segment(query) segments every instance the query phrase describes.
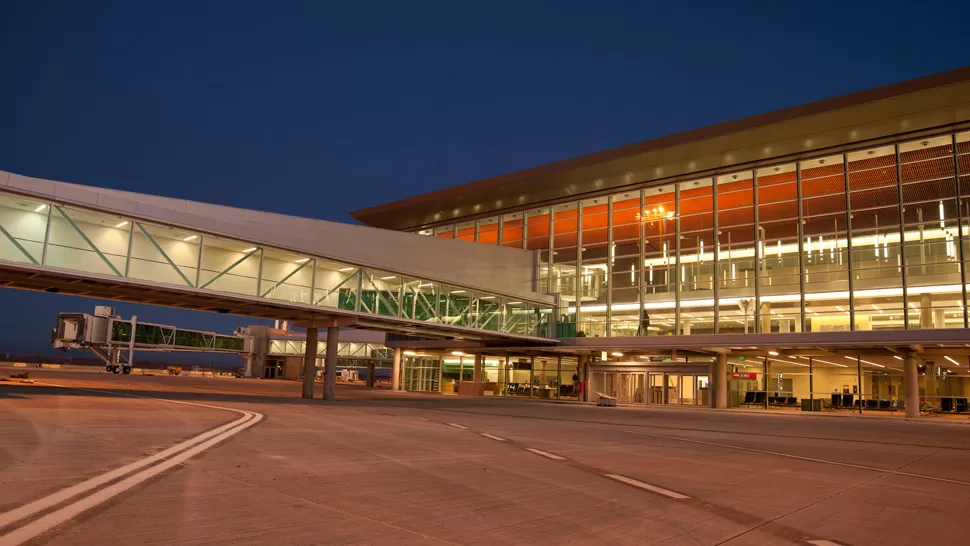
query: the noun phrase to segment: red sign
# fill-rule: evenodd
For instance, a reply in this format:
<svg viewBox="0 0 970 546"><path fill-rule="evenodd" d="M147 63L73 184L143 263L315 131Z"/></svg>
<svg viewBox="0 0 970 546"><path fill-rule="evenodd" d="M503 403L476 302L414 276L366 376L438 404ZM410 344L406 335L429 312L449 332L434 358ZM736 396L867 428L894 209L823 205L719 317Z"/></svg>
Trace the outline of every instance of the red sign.
<svg viewBox="0 0 970 546"><path fill-rule="evenodd" d="M758 374L754 373L738 373L736 372L731 374L731 377L735 379L756 379Z"/></svg>

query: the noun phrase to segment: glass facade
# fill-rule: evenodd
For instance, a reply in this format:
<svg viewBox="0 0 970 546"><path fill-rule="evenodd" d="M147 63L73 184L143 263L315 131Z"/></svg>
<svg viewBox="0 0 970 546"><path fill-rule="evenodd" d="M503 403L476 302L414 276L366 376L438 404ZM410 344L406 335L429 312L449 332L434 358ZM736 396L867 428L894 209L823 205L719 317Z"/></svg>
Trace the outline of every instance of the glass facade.
<svg viewBox="0 0 970 546"><path fill-rule="evenodd" d="M229 239L174 226L163 225L25 198L0 192L0 260L114 277L143 280L180 287L221 292L341 310L534 337L552 338L553 309L550 305L349 264L244 241ZM436 235L475 240L478 229L475 223L453 227ZM521 214L518 228L510 228L507 233L523 233Z"/></svg>
<svg viewBox="0 0 970 546"><path fill-rule="evenodd" d="M472 222L424 230L425 234L522 248L538 252L537 289L560 297L558 336L612 337L730 333L769 333L967 327L965 261L970 254L970 132L933 137L640 188Z"/></svg>

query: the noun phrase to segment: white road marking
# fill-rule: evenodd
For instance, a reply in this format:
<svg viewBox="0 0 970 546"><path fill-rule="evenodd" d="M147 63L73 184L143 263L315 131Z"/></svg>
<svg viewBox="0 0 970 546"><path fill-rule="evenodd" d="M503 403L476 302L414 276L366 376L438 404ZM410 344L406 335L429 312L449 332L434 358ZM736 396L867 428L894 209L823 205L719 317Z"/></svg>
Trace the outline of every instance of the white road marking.
<svg viewBox="0 0 970 546"><path fill-rule="evenodd" d="M64 489L15 509L0 514L0 529L127 475L149 465L155 465L93 493L0 537L0 546L11 546L22 543L113 497L223 441L256 424L264 418L261 413L220 406L149 397L126 393L79 388L81 390L90 390L125 396L234 412L243 415L239 419L198 435L160 452Z"/></svg>
<svg viewBox="0 0 970 546"><path fill-rule="evenodd" d="M817 546L842 546L841 544L827 540L813 540L811 541L807 541L807 543Z"/></svg>
<svg viewBox="0 0 970 546"><path fill-rule="evenodd" d="M565 460L565 457L564 457L547 452L540 450L532 448L526 448L525 450L544 457L554 460Z"/></svg>
<svg viewBox="0 0 970 546"><path fill-rule="evenodd" d="M210 438L225 432L252 419L254 414L246 411L244 416L232 422L201 434L158 453L146 457L124 466L79 483L7 512L0 514L0 528L4 527L95 488L105 484L151 464L162 462L167 458Z"/></svg>
<svg viewBox="0 0 970 546"><path fill-rule="evenodd" d="M493 435L486 433L481 433L481 436L498 441L507 441L504 438Z"/></svg>
<svg viewBox="0 0 970 546"><path fill-rule="evenodd" d="M612 474L603 474L607 477L638 488L656 493L675 499L690 499L691 497L680 493L656 486L620 475Z"/></svg>
<svg viewBox="0 0 970 546"><path fill-rule="evenodd" d="M610 430L632 434L673 440L702 445L706 445L756 453L776 456L811 462L865 470L894 475L906 476L966 486L970 486L970 482L914 473L843 462L796 455L785 453L720 443L645 432L605 427L605 430ZM604 431L604 427L598 427L587 425L577 425L589 428L597 428Z"/></svg>
<svg viewBox="0 0 970 546"><path fill-rule="evenodd" d="M446 423L450 426L455 427L461 429L468 429L468 427L459 424L451 423Z"/></svg>
<svg viewBox="0 0 970 546"><path fill-rule="evenodd" d="M260 414L254 414L254 418L247 421L165 461L99 490L68 505L15 530L0 538L0 546L14 546L27 541L94 507L177 465L256 424L264 417Z"/></svg>

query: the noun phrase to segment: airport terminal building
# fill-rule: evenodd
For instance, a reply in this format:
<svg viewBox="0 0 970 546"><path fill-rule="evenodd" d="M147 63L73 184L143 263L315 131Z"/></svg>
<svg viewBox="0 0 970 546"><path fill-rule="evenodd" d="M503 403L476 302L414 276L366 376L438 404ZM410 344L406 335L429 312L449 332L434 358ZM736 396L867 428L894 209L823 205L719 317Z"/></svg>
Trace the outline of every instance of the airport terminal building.
<svg viewBox="0 0 970 546"><path fill-rule="evenodd" d="M360 226L34 178L0 171L0 286L280 320L307 329L299 344L250 356L246 373L297 376L300 350L305 370L326 361L325 398L332 398L342 328L386 332L384 346L366 348L368 359L391 358L396 390L593 401L599 393L625 404L871 412L892 415L969 412L970 370L966 261L970 259L970 67L898 84L699 129L441 190L354 212ZM304 374L304 397L313 397L313 374ZM326 331L326 351L317 334Z"/></svg>
<svg viewBox="0 0 970 546"><path fill-rule="evenodd" d="M514 248L534 255L535 271L522 285L555 298L554 316L533 322L554 343L533 345L394 337L387 342L403 356L403 385L406 390L451 391L464 381L489 394L560 398L609 393L622 403L794 409L835 409L916 413L918 399L926 411L967 411L970 381L966 262L970 257L970 69L959 70L699 129L429 193L352 213L362 224L480 245ZM576 392L576 376L587 385L586 393Z"/></svg>

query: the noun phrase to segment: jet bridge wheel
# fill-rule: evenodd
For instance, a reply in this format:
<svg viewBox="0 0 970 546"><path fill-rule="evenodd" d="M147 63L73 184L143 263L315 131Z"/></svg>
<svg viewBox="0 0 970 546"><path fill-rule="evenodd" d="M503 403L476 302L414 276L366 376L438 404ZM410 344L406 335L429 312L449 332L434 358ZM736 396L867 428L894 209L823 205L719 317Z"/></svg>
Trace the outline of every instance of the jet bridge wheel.
<svg viewBox="0 0 970 546"><path fill-rule="evenodd" d="M122 369L121 370L121 366L112 366L111 369L112 373L117 374L121 373Z"/></svg>
<svg viewBox="0 0 970 546"><path fill-rule="evenodd" d="M129 366L124 366L122 369L123 374L127 375L131 373L131 369L133 369Z"/></svg>

